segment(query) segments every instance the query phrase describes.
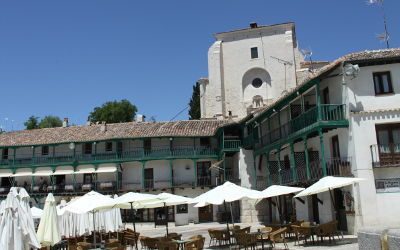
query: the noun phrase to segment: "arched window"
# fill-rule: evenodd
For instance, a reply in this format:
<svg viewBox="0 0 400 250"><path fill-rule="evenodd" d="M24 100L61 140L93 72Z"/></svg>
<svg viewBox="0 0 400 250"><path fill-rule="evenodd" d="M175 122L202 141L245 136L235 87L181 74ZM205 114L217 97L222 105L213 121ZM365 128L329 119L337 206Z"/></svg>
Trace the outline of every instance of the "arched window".
<svg viewBox="0 0 400 250"><path fill-rule="evenodd" d="M254 80L253 78L252 85L254 88L258 88L262 86L263 82L260 78L255 78Z"/></svg>

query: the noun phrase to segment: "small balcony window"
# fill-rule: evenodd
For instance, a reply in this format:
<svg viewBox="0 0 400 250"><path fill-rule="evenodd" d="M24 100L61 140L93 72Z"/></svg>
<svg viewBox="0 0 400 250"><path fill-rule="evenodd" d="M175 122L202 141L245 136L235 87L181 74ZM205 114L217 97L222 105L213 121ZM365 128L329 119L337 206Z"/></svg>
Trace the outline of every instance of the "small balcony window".
<svg viewBox="0 0 400 250"><path fill-rule="evenodd" d="M3 160L7 160L8 158L9 152L8 148L3 148L2 153L2 158Z"/></svg>
<svg viewBox="0 0 400 250"><path fill-rule="evenodd" d="M41 150L42 152L41 151L42 156L46 156L49 155L49 146L42 146Z"/></svg>
<svg viewBox="0 0 400 250"><path fill-rule="evenodd" d="M92 154L92 143L87 143L83 144L83 153L86 154Z"/></svg>
<svg viewBox="0 0 400 250"><path fill-rule="evenodd" d="M113 150L113 146L112 142L106 142L105 145L105 151L107 152L111 152Z"/></svg>
<svg viewBox="0 0 400 250"><path fill-rule="evenodd" d="M374 87L376 96L377 95L388 94L393 93L393 89L392 85L391 76L389 71L385 72L379 72L373 73Z"/></svg>
<svg viewBox="0 0 400 250"><path fill-rule="evenodd" d="M188 212L188 205L186 204L180 204L182 205L177 205L176 208L177 209L176 213L179 214L187 214Z"/></svg>

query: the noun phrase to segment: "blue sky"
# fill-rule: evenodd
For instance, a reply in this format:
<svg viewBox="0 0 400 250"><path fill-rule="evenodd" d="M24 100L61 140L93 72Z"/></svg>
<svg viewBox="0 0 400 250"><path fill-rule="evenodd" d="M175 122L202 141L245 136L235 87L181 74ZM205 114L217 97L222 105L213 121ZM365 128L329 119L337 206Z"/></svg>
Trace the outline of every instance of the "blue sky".
<svg viewBox="0 0 400 250"><path fill-rule="evenodd" d="M350 52L363 50L384 48L384 44L376 40L376 35L383 31L380 9L375 6L368 6L365 0L297 1L282 0L270 1L261 0L257 1L207 0L197 1L179 0L169 1L93 0L39 1L0 1L0 125L8 130L23 128L23 123L30 115L43 116L50 114L69 118L73 124L84 124L91 109L107 101L126 98L136 105L141 113L148 117L153 116L159 121L169 120L187 105L194 84L199 77L207 76L207 50L214 40L212 35L217 32L247 27L249 23L255 21L261 24L270 24L295 21L300 48L312 48L314 60L331 60ZM399 29L400 17L397 12L400 8L400 0L386 0L385 5L388 20L391 47L399 47L400 39ZM177 119L188 119L186 111Z"/></svg>

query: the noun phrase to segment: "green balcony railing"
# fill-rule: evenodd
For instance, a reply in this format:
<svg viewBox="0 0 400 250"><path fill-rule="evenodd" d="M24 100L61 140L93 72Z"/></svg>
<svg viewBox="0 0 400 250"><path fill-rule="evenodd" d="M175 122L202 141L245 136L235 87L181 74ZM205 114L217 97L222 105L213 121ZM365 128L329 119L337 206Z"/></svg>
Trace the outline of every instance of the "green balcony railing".
<svg viewBox="0 0 400 250"><path fill-rule="evenodd" d="M69 153L58 153L54 156L51 155L47 156L17 155L17 158L13 159L0 159L0 166L7 167L11 166L26 167L30 165L33 166L61 165L79 163L114 162L141 160L156 160L182 158L217 158L219 151L218 149L207 147L179 147L177 148L154 148L150 150L145 150L142 148L121 152L115 152L91 154L76 154L74 155L72 151Z"/></svg>
<svg viewBox="0 0 400 250"><path fill-rule="evenodd" d="M232 140L224 140L224 150L230 151L235 150L235 151L237 150L238 151L242 145L241 140L237 139L238 140L234 140L230 139Z"/></svg>
<svg viewBox="0 0 400 250"><path fill-rule="evenodd" d="M261 139L259 144L257 144L257 147L262 147L270 144L282 139L284 139L293 134L299 131L307 128L320 121L324 122L335 121L346 121L345 110L345 104L324 104L319 106L315 106L309 109L300 115L292 119L286 123L276 128L271 130L264 135ZM320 111L320 119L318 119L319 115L318 114Z"/></svg>

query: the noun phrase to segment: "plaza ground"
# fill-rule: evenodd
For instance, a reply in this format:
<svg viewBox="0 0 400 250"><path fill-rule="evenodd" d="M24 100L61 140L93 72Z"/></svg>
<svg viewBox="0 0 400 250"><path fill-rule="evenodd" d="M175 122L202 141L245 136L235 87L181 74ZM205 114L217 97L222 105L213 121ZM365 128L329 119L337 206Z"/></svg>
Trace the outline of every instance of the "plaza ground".
<svg viewBox="0 0 400 250"><path fill-rule="evenodd" d="M169 223L169 232L175 232L181 234L183 239L188 239L190 236L202 234L206 239L205 244L205 249L223 249L225 248L217 247L213 247L209 248L209 241L210 239L207 230L211 228L216 228L225 229L227 224L222 224L215 222L209 222L211 223L191 224L183 226L177 226L173 223ZM352 235L345 235L343 240L336 240L336 243L329 243L326 239L324 244L318 243L318 245L310 245L302 246L302 242L300 246L295 246L294 242L291 238L288 243L290 249L295 249L293 250L301 249L314 250L318 249L353 250L358 249L358 245L356 236ZM158 237L166 235L166 230L165 226L160 226L154 227L154 223L136 223L136 229L141 235L151 237ZM262 227L262 225L255 223L250 224L246 223L238 223L234 225L239 225L243 228L244 227L251 226L251 231L257 231L257 229ZM277 244L275 249L284 249L283 244ZM127 227L132 228L132 224L127 224ZM227 247L225 249L230 249ZM261 245L259 248L261 249Z"/></svg>

